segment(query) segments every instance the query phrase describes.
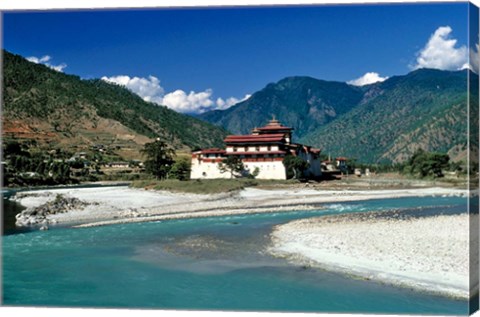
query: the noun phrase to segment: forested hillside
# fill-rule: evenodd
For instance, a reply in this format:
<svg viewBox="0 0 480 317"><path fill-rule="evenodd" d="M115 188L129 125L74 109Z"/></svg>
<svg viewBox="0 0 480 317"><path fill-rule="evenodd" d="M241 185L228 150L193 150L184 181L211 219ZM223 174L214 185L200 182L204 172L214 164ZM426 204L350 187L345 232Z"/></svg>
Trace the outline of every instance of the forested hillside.
<svg viewBox="0 0 480 317"><path fill-rule="evenodd" d="M80 147L100 143L124 143L128 146L142 145L150 139L159 137L178 149L189 149L203 147L221 146L227 131L186 115L180 114L165 107L146 102L125 88L98 80L83 80L76 76L57 72L43 65L32 63L20 56L3 51L3 70L4 74L3 93L3 111L4 135L14 137L37 136L44 141L59 145L75 145Z"/></svg>
<svg viewBox="0 0 480 317"><path fill-rule="evenodd" d="M421 69L404 76L393 77L385 82L371 85L367 89L365 94L375 97L366 99L348 113L329 124L321 127L301 140L305 142L320 145L327 151L353 157L365 162L400 162L405 160L413 154L417 148L421 148L427 151L435 151L449 154L452 159L457 160L465 159L467 146L467 71L450 72L426 69Z"/></svg>

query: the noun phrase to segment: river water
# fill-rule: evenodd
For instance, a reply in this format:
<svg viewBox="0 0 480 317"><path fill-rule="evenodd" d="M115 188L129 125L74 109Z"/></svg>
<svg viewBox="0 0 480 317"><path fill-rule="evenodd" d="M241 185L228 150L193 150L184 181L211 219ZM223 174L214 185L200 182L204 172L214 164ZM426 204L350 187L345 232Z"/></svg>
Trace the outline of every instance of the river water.
<svg viewBox="0 0 480 317"><path fill-rule="evenodd" d="M339 213L405 209L417 214L461 213L466 211L466 199L455 197L434 198L428 197L377 200L326 205L326 209L315 211L262 214L117 225L77 229L59 228L47 231L22 232L3 236L3 301L4 305L33 306L147 308L203 310L315 312L467 315L469 302L430 295L410 290L352 278L312 268L299 266L270 256L266 251L272 226L300 218Z"/></svg>

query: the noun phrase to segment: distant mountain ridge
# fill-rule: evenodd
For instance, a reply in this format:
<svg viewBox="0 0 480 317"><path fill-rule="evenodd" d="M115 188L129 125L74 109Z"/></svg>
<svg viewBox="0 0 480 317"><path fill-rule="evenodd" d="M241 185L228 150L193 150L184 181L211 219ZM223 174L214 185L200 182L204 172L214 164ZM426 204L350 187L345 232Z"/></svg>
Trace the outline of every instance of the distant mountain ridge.
<svg viewBox="0 0 480 317"><path fill-rule="evenodd" d="M375 84L368 87L367 93L375 91L376 96L357 106L336 121L330 124L319 128L314 132L303 138L304 142L322 143L323 148L335 153L342 152L345 156L355 157L363 161L374 162L400 162L406 160L418 147L428 151L436 151L448 153L453 160L461 160L466 158L467 144L467 124L468 120L467 103L467 71L451 72L427 69L421 69L403 76L396 76L384 82ZM478 100L478 96L472 96Z"/></svg>
<svg viewBox="0 0 480 317"><path fill-rule="evenodd" d="M467 144L467 70L453 72L428 69L420 69L403 76L394 76L383 82L360 87L352 86L345 83L324 81L308 77L289 77L269 85L252 95L249 99L223 111L207 112L199 117L204 120L223 127L234 133L247 133L256 126L261 126L274 115L283 123L294 128L297 141L322 148L324 154L348 156L363 162L399 162L405 160L418 148L433 151L447 152L455 160L465 159ZM470 73L473 81L478 83L478 75ZM478 101L478 95L471 98Z"/></svg>
<svg viewBox="0 0 480 317"><path fill-rule="evenodd" d="M178 149L188 149L221 146L227 132L223 129L195 118L178 113L166 107L146 102L138 96L123 87L98 80L83 80L76 76L55 71L43 65L32 63L20 56L3 51L3 108L2 121L7 130L1 131L14 137L27 133L45 136L45 140L53 144L83 147L99 143L115 144L121 147L125 145L138 153L138 149L151 139L159 137ZM21 126L23 130L14 129Z"/></svg>
<svg viewBox="0 0 480 317"><path fill-rule="evenodd" d="M203 120L223 127L232 133L245 134L255 127L263 126L274 115L286 125L294 128L293 136L298 139L315 130L317 126L327 124L339 116L349 111L351 107L359 103L363 97L362 89L343 83L319 80L309 77L287 77L274 84L269 84L263 89L255 93L248 99L225 110L218 110L205 113L199 116Z"/></svg>

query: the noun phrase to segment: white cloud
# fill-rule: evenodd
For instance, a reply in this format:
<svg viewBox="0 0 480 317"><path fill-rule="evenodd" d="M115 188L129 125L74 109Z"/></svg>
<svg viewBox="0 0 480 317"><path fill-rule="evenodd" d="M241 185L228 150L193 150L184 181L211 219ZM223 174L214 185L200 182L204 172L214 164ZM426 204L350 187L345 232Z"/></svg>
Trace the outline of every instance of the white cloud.
<svg viewBox="0 0 480 317"><path fill-rule="evenodd" d="M55 70L59 72L63 72L63 69L67 67L68 66L64 63L62 63L58 65L54 65L48 62L51 60L51 56L47 55L44 56L39 58L34 56L28 57L26 59L31 62L38 64L43 64L49 67L50 68Z"/></svg>
<svg viewBox="0 0 480 317"><path fill-rule="evenodd" d="M172 92L165 94L165 90L160 84L160 80L154 76L150 76L146 78L121 75L122 76L102 77L101 79L107 82L119 84L125 87L146 101L155 103L160 105L164 105L178 112L187 113L202 113L207 111L219 109L224 110L235 104L248 98L251 95L247 95L241 100L234 97L230 97L225 100L219 97L215 101L213 97L213 90L209 89L199 92L191 91L187 94L184 90L178 89Z"/></svg>
<svg viewBox="0 0 480 317"><path fill-rule="evenodd" d="M238 99L234 97L226 98L228 99L224 100L221 98L217 98L216 105L218 110L223 110L228 108L240 102L247 100L252 95L248 94L241 99Z"/></svg>
<svg viewBox="0 0 480 317"><path fill-rule="evenodd" d="M375 83L378 82L382 82L389 78L387 77L381 77L378 73L374 72L367 72L362 76L356 79L347 82L348 84L356 86L362 86Z"/></svg>
<svg viewBox="0 0 480 317"><path fill-rule="evenodd" d="M30 57L27 58L28 61L38 64L39 63L44 63L48 62L51 58L49 55L45 55L44 57L38 58L34 56Z"/></svg>
<svg viewBox="0 0 480 317"><path fill-rule="evenodd" d="M62 70L68 66L64 63L63 63L59 65L51 65L45 64L49 67L59 72L63 72L64 71Z"/></svg>
<svg viewBox="0 0 480 317"><path fill-rule="evenodd" d="M122 76L105 77L100 78L106 82L115 83L125 87L131 91L139 96L146 101L161 104L163 99L164 89L160 85L160 81L157 77L149 76L148 78L132 77L121 75Z"/></svg>
<svg viewBox="0 0 480 317"><path fill-rule="evenodd" d="M166 94L163 99L163 104L170 108L179 112L190 113L201 113L213 110L224 110L244 100L248 99L251 95L246 95L243 99L232 97L225 99L218 97L215 102L212 97L213 93L213 89L209 89L197 93L191 90L189 94L182 90L177 90L171 93Z"/></svg>
<svg viewBox="0 0 480 317"><path fill-rule="evenodd" d="M166 94L163 99L163 104L172 109L179 112L190 113L200 113L213 109L214 103L211 98L213 91L210 89L205 90L205 91L197 93L191 90L189 94L182 90L177 90L173 92Z"/></svg>
<svg viewBox="0 0 480 317"><path fill-rule="evenodd" d="M468 51L466 46L456 47L457 43L457 39L450 38L450 34L452 33L452 29L449 25L440 27L433 33L423 49L419 51L417 55L416 64L412 67L413 69L424 68L431 68L445 70L459 70L466 67L468 64Z"/></svg>

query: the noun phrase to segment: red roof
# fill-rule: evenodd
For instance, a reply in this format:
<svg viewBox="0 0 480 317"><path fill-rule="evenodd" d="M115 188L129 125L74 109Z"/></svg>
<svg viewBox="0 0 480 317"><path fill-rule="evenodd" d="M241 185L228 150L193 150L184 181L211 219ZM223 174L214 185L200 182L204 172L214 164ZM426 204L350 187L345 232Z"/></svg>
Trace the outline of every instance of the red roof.
<svg viewBox="0 0 480 317"><path fill-rule="evenodd" d="M225 154L230 155L253 155L260 154L258 155L271 154L284 154L287 152L283 151L262 151L242 152L236 151L238 152L229 152Z"/></svg>
<svg viewBox="0 0 480 317"><path fill-rule="evenodd" d="M194 153L205 154L224 154L226 151L222 149L214 148L210 148L212 149L205 149Z"/></svg>
<svg viewBox="0 0 480 317"><path fill-rule="evenodd" d="M345 157L337 157L336 160L339 161L347 161L347 158Z"/></svg>
<svg viewBox="0 0 480 317"><path fill-rule="evenodd" d="M226 137L224 141L226 143L255 143L262 142L260 143L269 142L279 142L283 141L284 137L284 134L268 134L266 135L231 135Z"/></svg>
<svg viewBox="0 0 480 317"><path fill-rule="evenodd" d="M285 135L280 133L278 134L258 135L230 135L226 137L229 138L233 138L231 139L238 138L253 138L258 139L265 138L278 137L282 137Z"/></svg>

